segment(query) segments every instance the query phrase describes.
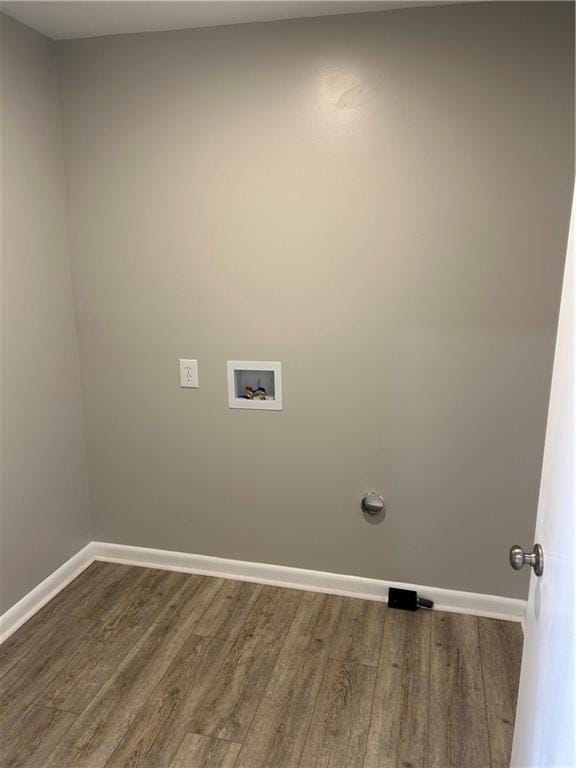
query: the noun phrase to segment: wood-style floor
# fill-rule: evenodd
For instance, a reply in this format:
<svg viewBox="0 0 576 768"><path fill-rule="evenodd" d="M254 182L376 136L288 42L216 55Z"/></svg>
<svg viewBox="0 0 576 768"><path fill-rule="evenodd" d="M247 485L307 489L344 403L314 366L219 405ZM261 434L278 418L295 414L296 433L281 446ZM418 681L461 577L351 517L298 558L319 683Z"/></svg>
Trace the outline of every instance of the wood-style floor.
<svg viewBox="0 0 576 768"><path fill-rule="evenodd" d="M519 624L439 612L404 612L387 608L381 603L116 564L94 563L0 647L0 767L5 768L454 768L506 768L509 762L522 641Z"/></svg>

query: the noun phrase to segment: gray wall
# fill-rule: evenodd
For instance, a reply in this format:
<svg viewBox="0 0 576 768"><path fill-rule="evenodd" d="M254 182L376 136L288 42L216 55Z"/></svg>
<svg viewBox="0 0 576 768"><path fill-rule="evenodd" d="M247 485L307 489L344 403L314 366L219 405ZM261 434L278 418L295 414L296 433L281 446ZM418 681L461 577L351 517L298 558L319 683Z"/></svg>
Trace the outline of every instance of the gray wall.
<svg viewBox="0 0 576 768"><path fill-rule="evenodd" d="M514 596L526 596L526 574L513 574L506 562L511 543L532 544L573 171L573 17L568 3L486 3L268 24L69 41L58 44L71 221L71 242L87 431L88 460L96 539ZM227 410L226 359L282 360L285 411L259 413ZM361 493L382 490L389 508L385 523L370 527L358 512ZM178 385L178 357L199 358L200 390L181 390Z"/></svg>
<svg viewBox="0 0 576 768"><path fill-rule="evenodd" d="M67 233L67 219L55 46L52 42L1 14L1 58L2 294L1 311L2 375L2 457L0 539L0 613L9 607L92 539L88 502L77 346L74 324Z"/></svg>

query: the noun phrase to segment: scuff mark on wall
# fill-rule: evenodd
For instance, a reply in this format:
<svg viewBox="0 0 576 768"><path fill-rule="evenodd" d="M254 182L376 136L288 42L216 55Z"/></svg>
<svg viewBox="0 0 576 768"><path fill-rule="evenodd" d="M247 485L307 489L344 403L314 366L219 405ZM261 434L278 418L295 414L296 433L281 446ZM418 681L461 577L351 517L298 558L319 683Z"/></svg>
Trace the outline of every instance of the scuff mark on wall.
<svg viewBox="0 0 576 768"><path fill-rule="evenodd" d="M346 110L357 108L369 103L377 97L383 86L382 79L368 79L361 83L344 91L338 99L335 105L340 109Z"/></svg>

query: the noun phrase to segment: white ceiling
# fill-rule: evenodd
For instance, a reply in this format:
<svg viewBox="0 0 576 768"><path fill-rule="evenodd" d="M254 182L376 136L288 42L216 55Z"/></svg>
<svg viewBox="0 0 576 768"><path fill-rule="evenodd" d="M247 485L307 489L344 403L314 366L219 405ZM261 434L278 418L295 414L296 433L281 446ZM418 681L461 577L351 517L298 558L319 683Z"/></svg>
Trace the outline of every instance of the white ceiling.
<svg viewBox="0 0 576 768"><path fill-rule="evenodd" d="M115 34L181 29L339 14L386 10L403 7L444 3L411 1L401 2L385 2L378 0L258 0L149 0L145 2L138 0L65 0L58 2L51 0L39 1L20 0L11 2L0 2L0 10L47 36L53 39L65 39Z"/></svg>

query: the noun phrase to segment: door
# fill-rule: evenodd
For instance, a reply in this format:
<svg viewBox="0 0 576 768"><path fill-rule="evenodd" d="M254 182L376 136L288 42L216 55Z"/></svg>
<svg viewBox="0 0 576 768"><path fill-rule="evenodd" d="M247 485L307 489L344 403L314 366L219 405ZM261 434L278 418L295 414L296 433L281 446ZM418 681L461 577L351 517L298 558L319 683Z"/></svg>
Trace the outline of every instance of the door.
<svg viewBox="0 0 576 768"><path fill-rule="evenodd" d="M535 539L543 548L543 573L541 577L531 573L519 694L511 764L513 768L576 768L574 723L574 674L576 638L574 628L574 306L574 199L573 204L557 337L544 453Z"/></svg>

